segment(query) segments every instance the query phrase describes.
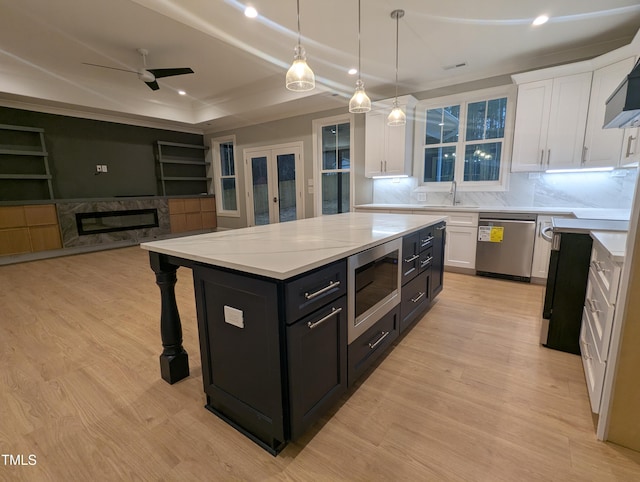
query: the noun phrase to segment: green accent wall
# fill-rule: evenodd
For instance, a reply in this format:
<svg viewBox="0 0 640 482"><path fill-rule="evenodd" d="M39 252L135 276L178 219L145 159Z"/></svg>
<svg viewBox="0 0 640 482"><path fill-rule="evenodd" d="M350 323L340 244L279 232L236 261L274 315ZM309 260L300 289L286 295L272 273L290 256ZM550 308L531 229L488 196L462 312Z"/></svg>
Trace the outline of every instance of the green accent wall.
<svg viewBox="0 0 640 482"><path fill-rule="evenodd" d="M16 125L43 128L45 132L45 141L53 184L54 197L58 199L101 198L127 196L154 196L162 194L157 181L155 154L155 144L158 140L181 143L204 145L202 135L95 120L0 107L0 124ZM13 193L20 195L19 191L24 188L19 181L4 181L2 187L5 192L2 198L16 199ZM96 164L108 166L108 173L96 174Z"/></svg>

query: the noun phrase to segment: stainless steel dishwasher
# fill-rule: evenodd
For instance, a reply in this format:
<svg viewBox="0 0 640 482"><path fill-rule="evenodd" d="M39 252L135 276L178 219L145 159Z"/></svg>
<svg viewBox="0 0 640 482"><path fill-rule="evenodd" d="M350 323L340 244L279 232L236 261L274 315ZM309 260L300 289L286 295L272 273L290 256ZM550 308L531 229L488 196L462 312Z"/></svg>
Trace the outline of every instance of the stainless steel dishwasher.
<svg viewBox="0 0 640 482"><path fill-rule="evenodd" d="M504 278L526 282L530 282L531 276L537 216L535 214L521 213L480 213L479 218L476 257L476 275Z"/></svg>

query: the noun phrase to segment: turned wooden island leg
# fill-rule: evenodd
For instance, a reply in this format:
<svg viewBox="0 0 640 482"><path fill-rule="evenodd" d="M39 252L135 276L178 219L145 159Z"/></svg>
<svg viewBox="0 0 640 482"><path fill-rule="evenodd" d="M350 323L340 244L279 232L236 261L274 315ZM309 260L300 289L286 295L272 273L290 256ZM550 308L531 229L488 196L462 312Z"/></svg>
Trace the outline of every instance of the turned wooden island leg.
<svg viewBox="0 0 640 482"><path fill-rule="evenodd" d="M163 351L160 357L161 377L170 384L177 382L189 376L188 355L182 345L182 329L174 289L177 279L176 273L178 266L171 264L165 255L150 251L150 265L156 276L156 282L160 289L161 299L161 316L160 320Z"/></svg>

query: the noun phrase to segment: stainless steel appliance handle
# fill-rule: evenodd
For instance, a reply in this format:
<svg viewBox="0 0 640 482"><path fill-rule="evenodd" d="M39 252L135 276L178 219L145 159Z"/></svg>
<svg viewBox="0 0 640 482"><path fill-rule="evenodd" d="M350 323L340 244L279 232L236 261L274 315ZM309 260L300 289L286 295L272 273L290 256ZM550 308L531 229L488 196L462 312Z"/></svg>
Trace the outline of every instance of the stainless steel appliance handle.
<svg viewBox="0 0 640 482"><path fill-rule="evenodd" d="M553 226L546 226L540 230L540 236L545 240L549 242L553 241L552 235L547 234L553 231Z"/></svg>
<svg viewBox="0 0 640 482"><path fill-rule="evenodd" d="M381 337L373 343L369 343L368 345L370 349L374 349L391 333L388 331L386 332L381 332Z"/></svg>
<svg viewBox="0 0 640 482"><path fill-rule="evenodd" d="M420 257L418 256L420 255L416 254L409 258L405 258L404 261L404 262L409 263L414 261Z"/></svg>
<svg viewBox="0 0 640 482"><path fill-rule="evenodd" d="M325 293L330 290L339 286L341 282L339 281L331 281L328 286L319 290L315 292L311 293L305 292L304 297L308 300L310 300L320 295Z"/></svg>
<svg viewBox="0 0 640 482"><path fill-rule="evenodd" d="M510 223L521 224L535 224L535 221L531 220L506 219L502 218L503 219L493 218L480 218L478 223L489 222L496 222L507 223L512 224Z"/></svg>
<svg viewBox="0 0 640 482"><path fill-rule="evenodd" d="M314 322L308 322L307 324L309 329L313 329L339 313L342 311L342 308L338 308L332 307L332 312L322 318L321 319Z"/></svg>
<svg viewBox="0 0 640 482"><path fill-rule="evenodd" d="M423 297L424 297L426 293L424 292L419 292L419 295L416 297L415 298L411 298L411 302L416 303Z"/></svg>

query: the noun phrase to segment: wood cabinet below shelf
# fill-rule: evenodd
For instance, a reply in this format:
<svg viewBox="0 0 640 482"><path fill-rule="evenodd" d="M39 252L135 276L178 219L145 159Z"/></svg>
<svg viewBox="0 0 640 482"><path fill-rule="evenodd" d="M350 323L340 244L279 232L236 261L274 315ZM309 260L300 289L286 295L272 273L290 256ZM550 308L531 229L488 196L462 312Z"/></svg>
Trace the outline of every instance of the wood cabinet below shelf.
<svg viewBox="0 0 640 482"><path fill-rule="evenodd" d="M204 198L181 198L169 199L169 210L171 229L171 233L176 233L206 230L214 230L217 226L217 220L215 208L215 198L210 197Z"/></svg>
<svg viewBox="0 0 640 482"><path fill-rule="evenodd" d="M46 204L44 205L7 206L0 207L0 255L13 255L57 249L61 249L62 245L55 204Z"/></svg>

